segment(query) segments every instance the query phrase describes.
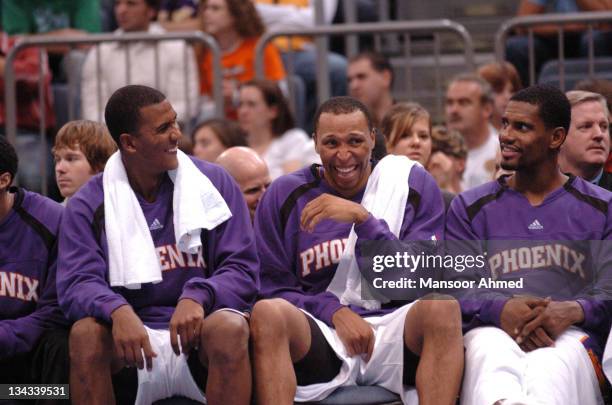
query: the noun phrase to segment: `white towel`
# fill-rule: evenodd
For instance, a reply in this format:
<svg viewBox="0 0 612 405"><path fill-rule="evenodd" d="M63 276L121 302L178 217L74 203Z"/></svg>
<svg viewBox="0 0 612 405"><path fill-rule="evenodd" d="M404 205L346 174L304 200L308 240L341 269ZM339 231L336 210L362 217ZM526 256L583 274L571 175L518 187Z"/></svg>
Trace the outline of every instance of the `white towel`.
<svg viewBox="0 0 612 405"><path fill-rule="evenodd" d="M146 220L136 196L129 183L119 150L111 156L106 165L103 176L105 216L105 228L109 252L109 280L112 287L120 286L132 289L139 289L141 283L157 283L162 280L161 267ZM200 235L201 229L212 229L231 217L231 213L222 196L210 181L183 152L178 151L178 169L167 172L174 183L173 204L173 219L176 242L180 250L187 253L196 253L201 246Z"/></svg>
<svg viewBox="0 0 612 405"><path fill-rule="evenodd" d="M375 218L385 220L393 234L398 238L404 217L405 208L409 192L408 179L411 170L416 162L404 156L388 155L378 163L369 177L361 203ZM333 278L327 290L337 295L343 305L356 305L368 309L380 309L382 303L378 300L366 300L362 298L361 275L354 255L354 251L357 238L353 225L345 248Z"/></svg>

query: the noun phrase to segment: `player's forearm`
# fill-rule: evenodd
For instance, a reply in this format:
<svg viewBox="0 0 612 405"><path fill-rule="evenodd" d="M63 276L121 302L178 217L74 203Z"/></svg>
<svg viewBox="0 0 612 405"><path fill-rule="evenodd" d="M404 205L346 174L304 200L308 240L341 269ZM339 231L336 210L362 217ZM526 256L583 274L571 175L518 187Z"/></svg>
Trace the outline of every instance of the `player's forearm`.
<svg viewBox="0 0 612 405"><path fill-rule="evenodd" d="M363 222L355 224L355 232L359 239L364 240L399 240L389 229L388 225L383 221L376 218L372 215L368 213L369 214Z"/></svg>
<svg viewBox="0 0 612 405"><path fill-rule="evenodd" d="M188 298L201 304L207 314L222 308L231 308L240 311L246 311L250 309L254 302L258 292L256 280L251 273L243 274L230 271L225 273L205 279L200 277L193 278L186 283L183 289L180 299Z"/></svg>
<svg viewBox="0 0 612 405"><path fill-rule="evenodd" d="M607 331L610 329L610 325L612 321L612 301L602 301L594 299L589 299L581 298L573 302L579 304L583 316L582 320L578 323L582 328L596 331L600 330L603 331Z"/></svg>

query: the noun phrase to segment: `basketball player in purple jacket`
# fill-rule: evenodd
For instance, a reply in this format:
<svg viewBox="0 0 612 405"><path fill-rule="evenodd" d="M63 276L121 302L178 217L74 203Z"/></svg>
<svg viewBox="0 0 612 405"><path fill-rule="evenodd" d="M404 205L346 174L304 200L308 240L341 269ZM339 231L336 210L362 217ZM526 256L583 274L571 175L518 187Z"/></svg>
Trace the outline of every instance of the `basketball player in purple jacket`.
<svg viewBox="0 0 612 405"><path fill-rule="evenodd" d="M59 260L58 289L60 304L69 318L75 322L70 335L71 355L71 389L73 403L114 404L111 375L118 373L134 383L136 365L139 369L157 367L145 327L170 330L170 341L175 353L179 354L178 337L184 354L189 352L189 367L196 383L205 390L209 404L249 404L251 389L251 376L248 352L248 324L242 313L250 310L258 290L258 262L249 214L239 189L227 173L218 166L193 159L196 167L205 174L222 196L233 216L211 230L202 230L202 248L196 255L178 251L173 224L173 184L166 171L177 168L177 147L181 134L174 109L159 91L143 86L127 86L116 91L107 104L105 115L107 125L120 150L130 184L135 193L149 227L162 272L162 282L142 284L141 289L110 288L108 278L108 248L104 224L104 195L102 174L95 176L69 201L62 224Z"/></svg>
<svg viewBox="0 0 612 405"><path fill-rule="evenodd" d="M333 277L353 223L359 240L397 240L385 222L374 217L360 204L373 164L370 159L374 141L371 118L365 106L350 97L337 97L324 102L315 117L315 141L322 163L282 177L272 183L257 208L255 224L261 267L262 300L255 305L251 321L257 401L263 404L291 404L295 401L317 400L326 396L338 386L350 384L352 377L342 378L348 367L359 366L357 360L363 358L363 368L378 368L357 383L382 385L399 394L408 386L416 386L421 403L451 404L455 402L461 378L463 355L458 304L452 300L427 300L415 302L409 309L397 303L375 310L341 304L337 296L326 291ZM419 165L414 165L409 175L409 192L399 238L403 240L429 240L442 237L444 209L440 192L431 176ZM398 329L384 339L376 338L369 320L398 313L403 317L394 323ZM400 343L389 351L390 339ZM379 372L386 375L370 376Z"/></svg>
<svg viewBox="0 0 612 405"><path fill-rule="evenodd" d="M62 379L53 381L49 380L59 369L68 370L61 365L67 361L67 349L64 353L66 360L58 359L58 363L51 365L45 364L44 360L49 348L43 348L49 344L62 346L61 335L52 335L50 331L66 329L67 323L57 303L55 280L57 249L56 239L62 213L62 207L50 199L11 185L17 171L18 159L15 150L4 137L0 135L0 383L66 383L67 375Z"/></svg>
<svg viewBox="0 0 612 405"><path fill-rule="evenodd" d="M598 383L603 383L600 362L603 347L610 325L611 251L609 241L612 237L612 194L577 177L564 175L557 164L559 150L565 139L570 122L571 108L566 96L555 87L533 86L516 93L511 99L503 116L500 137L503 169L516 172L460 194L453 202L447 216L446 235L449 240L487 241L487 278L502 283L511 281L516 284L498 284L489 289L477 289L461 300L463 315L470 331L465 335L466 355L466 371L462 392L462 404L491 404L505 400L525 403L567 404L571 403L596 404L602 401Z"/></svg>

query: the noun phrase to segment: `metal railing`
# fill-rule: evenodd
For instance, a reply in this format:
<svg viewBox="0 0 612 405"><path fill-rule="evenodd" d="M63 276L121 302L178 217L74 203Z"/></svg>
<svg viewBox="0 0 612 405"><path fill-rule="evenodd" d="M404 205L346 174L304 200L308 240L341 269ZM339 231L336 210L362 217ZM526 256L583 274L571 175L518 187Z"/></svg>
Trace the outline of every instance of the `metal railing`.
<svg viewBox="0 0 612 405"><path fill-rule="evenodd" d="M67 46L72 50L84 45L98 45L112 42L126 44L126 78L130 84L130 59L129 44L139 42L155 43L154 53L155 63L154 69L156 84L160 82L158 43L163 41L182 40L192 43L204 44L212 54L213 72L213 97L216 115L222 117L224 113L222 88L221 75L220 51L216 41L209 35L202 32L176 32L160 34L138 33L127 33L120 35L110 34L98 34L86 35L70 38L63 37L25 38L15 45L7 55L4 74L5 86L5 101L6 115L5 130L8 141L15 146L17 133L16 108L16 81L13 62L18 52L27 48L36 47L40 49L41 56L46 48L62 46ZM43 194L47 194L47 166L43 162L47 161L46 121L44 103L44 82L43 71L44 67L41 63L39 78L39 98L41 105L41 121L39 126L41 139L41 177ZM76 90L76 78L69 77L68 85L69 103L69 120L74 119L74 97ZM194 84L188 82L188 47L185 47L184 59L185 79L186 111L191 112L189 92L189 86ZM96 72L98 84L98 105L102 105L101 96L101 64L99 46L90 51L97 53ZM104 63L113 63L113 61L104 61ZM197 104L198 100L192 100Z"/></svg>
<svg viewBox="0 0 612 405"><path fill-rule="evenodd" d="M350 24L339 24L320 26L308 29L296 29L267 32L261 37L256 47L256 73L259 78L264 78L263 53L266 45L274 39L283 36L310 36L326 39L330 36L339 35L362 34L376 34L394 33L403 34L403 45L404 55L409 62L411 54L411 35L432 35L434 42L433 56L435 64L435 80L437 95L439 99L442 82L440 68L440 34L449 32L455 34L461 38L464 44L464 56L467 69L474 70L474 55L472 38L463 25L446 19L438 20L404 21ZM320 63L326 60L326 47L317 46L317 97L319 104L329 98L330 91L329 74L326 63ZM410 90L412 87L412 77L410 69L406 69L406 80ZM438 107L442 101L438 100Z"/></svg>
<svg viewBox="0 0 612 405"><path fill-rule="evenodd" d="M594 59L595 61L593 35L594 25L606 22L612 22L612 11L600 12L561 13L523 16L512 18L501 25L495 36L495 47L496 59L501 62L505 60L505 46L506 40L510 33L517 28L527 28L529 71L529 83L533 85L536 81L534 43L534 28L541 25L558 25L557 36L557 40L559 51L558 55L559 77L561 85L561 89L564 90L565 80L565 70L564 63L565 59L564 42L564 25L579 23L583 23L587 26L588 50L588 73L591 78L594 76Z"/></svg>
<svg viewBox="0 0 612 405"><path fill-rule="evenodd" d="M359 23L358 18L358 2L354 0L342 0L343 11L344 15L344 22L350 24L355 23ZM388 22L392 20L390 13L391 6L389 0L377 0L376 5L378 16L378 22ZM359 41L357 36L353 34L347 36L345 40L345 55L347 58L351 58L359 53ZM392 35L387 35L384 39L388 46L388 48L395 49L399 49L399 44L396 37ZM374 39L374 48L378 50L383 49L383 38L377 33L373 33Z"/></svg>

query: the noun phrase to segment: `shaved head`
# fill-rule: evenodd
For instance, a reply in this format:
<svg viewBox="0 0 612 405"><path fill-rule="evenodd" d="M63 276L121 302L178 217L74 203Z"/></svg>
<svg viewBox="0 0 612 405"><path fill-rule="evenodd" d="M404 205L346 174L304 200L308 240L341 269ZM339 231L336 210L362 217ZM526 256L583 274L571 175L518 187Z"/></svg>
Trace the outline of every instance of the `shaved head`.
<svg viewBox="0 0 612 405"><path fill-rule="evenodd" d="M256 207L262 195L270 183L270 178L268 168L265 162L253 149L246 147L233 147L226 150L217 158L216 163L222 166L236 181L243 195L253 219Z"/></svg>

